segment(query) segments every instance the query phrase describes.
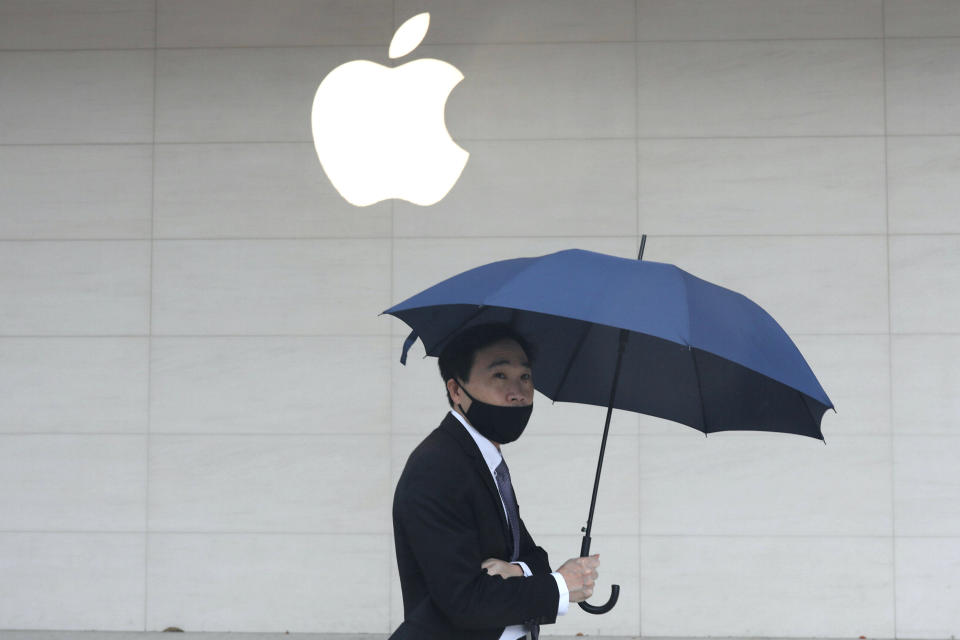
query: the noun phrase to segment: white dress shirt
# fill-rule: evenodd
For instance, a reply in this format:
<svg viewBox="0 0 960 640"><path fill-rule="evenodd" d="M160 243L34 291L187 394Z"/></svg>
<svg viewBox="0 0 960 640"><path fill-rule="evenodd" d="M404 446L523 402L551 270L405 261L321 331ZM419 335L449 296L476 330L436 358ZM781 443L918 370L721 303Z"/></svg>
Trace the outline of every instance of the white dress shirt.
<svg viewBox="0 0 960 640"><path fill-rule="evenodd" d="M496 481L495 470L503 459L501 454L495 445L481 434L456 410L451 410L452 415L458 419L476 443L493 478L495 486L499 486ZM563 576L556 572L551 573L557 583L559 592L559 599L557 612L558 616L566 614L569 604L569 591ZM529 627L524 624L507 626L498 640L514 640L524 637L529 631ZM522 568L525 577L533 575L525 562L514 562ZM508 521L509 517L501 494L501 503Z"/></svg>

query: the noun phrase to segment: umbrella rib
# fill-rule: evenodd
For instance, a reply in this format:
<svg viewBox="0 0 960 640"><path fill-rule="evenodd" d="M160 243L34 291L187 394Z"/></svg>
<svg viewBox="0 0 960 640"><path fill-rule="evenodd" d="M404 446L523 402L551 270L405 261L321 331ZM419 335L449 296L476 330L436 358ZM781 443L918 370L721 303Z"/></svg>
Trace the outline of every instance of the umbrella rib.
<svg viewBox="0 0 960 640"><path fill-rule="evenodd" d="M820 433L820 438L826 445L822 432L821 422L822 418L818 420L810 406L809 402L806 395L798 390L795 390L800 397L801 402L803 403L815 426Z"/></svg>
<svg viewBox="0 0 960 640"><path fill-rule="evenodd" d="M701 418L703 426L703 430L705 434L709 433L707 423L705 409L702 392L701 380L694 350L691 346L688 345L688 350L691 355L696 380L701 412Z"/></svg>
<svg viewBox="0 0 960 640"><path fill-rule="evenodd" d="M560 393L566 382L573 363L578 356L586 337L593 325L591 324L586 324L584 330L579 338L575 348L571 356L568 360L567 366L563 374L560 382L554 392L555 398L559 398Z"/></svg>
<svg viewBox="0 0 960 640"><path fill-rule="evenodd" d="M709 433L708 429L700 375L695 353L691 344L692 340L692 319L690 311L689 292L686 279L683 271L678 269L684 295L684 300L687 314L687 331L685 335L688 350L691 355L697 386L698 396L700 404L701 419L705 435Z"/></svg>
<svg viewBox="0 0 960 640"><path fill-rule="evenodd" d="M473 314L468 317L456 327L445 335L442 339L433 343L430 348L426 349L426 354L431 355L431 352L439 345L446 341L453 335L458 332L467 324L483 312L486 307L485 305L478 305L477 309Z"/></svg>

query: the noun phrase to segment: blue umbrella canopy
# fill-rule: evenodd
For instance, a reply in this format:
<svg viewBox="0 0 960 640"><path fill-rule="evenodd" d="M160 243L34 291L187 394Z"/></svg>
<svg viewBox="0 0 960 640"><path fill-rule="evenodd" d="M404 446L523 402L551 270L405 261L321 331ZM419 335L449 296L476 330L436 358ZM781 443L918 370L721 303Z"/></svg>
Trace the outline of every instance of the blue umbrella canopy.
<svg viewBox="0 0 960 640"><path fill-rule="evenodd" d="M824 412L833 405L792 340L767 312L743 295L696 277L673 265L624 258L574 248L546 255L499 261L471 269L443 281L384 311L408 323L412 330L402 357L418 335L429 355L438 356L450 338L466 327L487 322L507 322L532 343L535 353L533 376L536 389L552 400L609 406L621 335L627 335L613 407L643 413L682 423L707 433L730 430L755 430L791 433L824 439L819 426Z"/></svg>
<svg viewBox="0 0 960 640"><path fill-rule="evenodd" d="M439 356L450 339L466 327L498 321L509 324L532 344L534 388L553 400L607 406L607 412L590 509L581 547L581 556L589 555L593 516L613 407L648 414L688 425L706 433L731 430L751 430L790 433L823 439L820 425L824 412L834 407L794 343L770 315L745 296L696 277L670 264L621 258L573 248L543 256L499 261L475 268L441 282L384 311L405 321L413 330L404 345L401 361L405 363L407 351L419 335L428 355ZM613 585L608 603L598 606L582 602L578 605L592 614L610 612L619 598L619 585Z"/></svg>

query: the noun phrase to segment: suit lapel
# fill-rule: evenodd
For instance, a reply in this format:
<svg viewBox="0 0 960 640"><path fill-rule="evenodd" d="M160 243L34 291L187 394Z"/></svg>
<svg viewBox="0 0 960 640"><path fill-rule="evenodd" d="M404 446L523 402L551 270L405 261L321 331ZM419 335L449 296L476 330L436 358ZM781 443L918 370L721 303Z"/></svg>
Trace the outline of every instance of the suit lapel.
<svg viewBox="0 0 960 640"><path fill-rule="evenodd" d="M507 522L502 501L494 479L475 441L456 417L449 412L438 428L454 439L467 455L480 478L495 506L494 510L498 515L504 537L508 547L512 547L512 533Z"/></svg>

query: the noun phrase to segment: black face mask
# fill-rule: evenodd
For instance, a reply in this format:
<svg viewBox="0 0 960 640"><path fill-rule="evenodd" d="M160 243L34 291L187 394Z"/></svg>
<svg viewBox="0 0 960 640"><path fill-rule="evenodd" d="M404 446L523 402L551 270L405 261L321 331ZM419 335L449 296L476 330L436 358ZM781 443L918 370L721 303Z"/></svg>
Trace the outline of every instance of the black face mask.
<svg viewBox="0 0 960 640"><path fill-rule="evenodd" d="M518 439L523 432L532 413L533 405L519 406L498 406L482 402L473 397L458 380L460 387L472 401L469 410L465 412L459 403L457 407L475 429L490 441L500 444L510 443Z"/></svg>

